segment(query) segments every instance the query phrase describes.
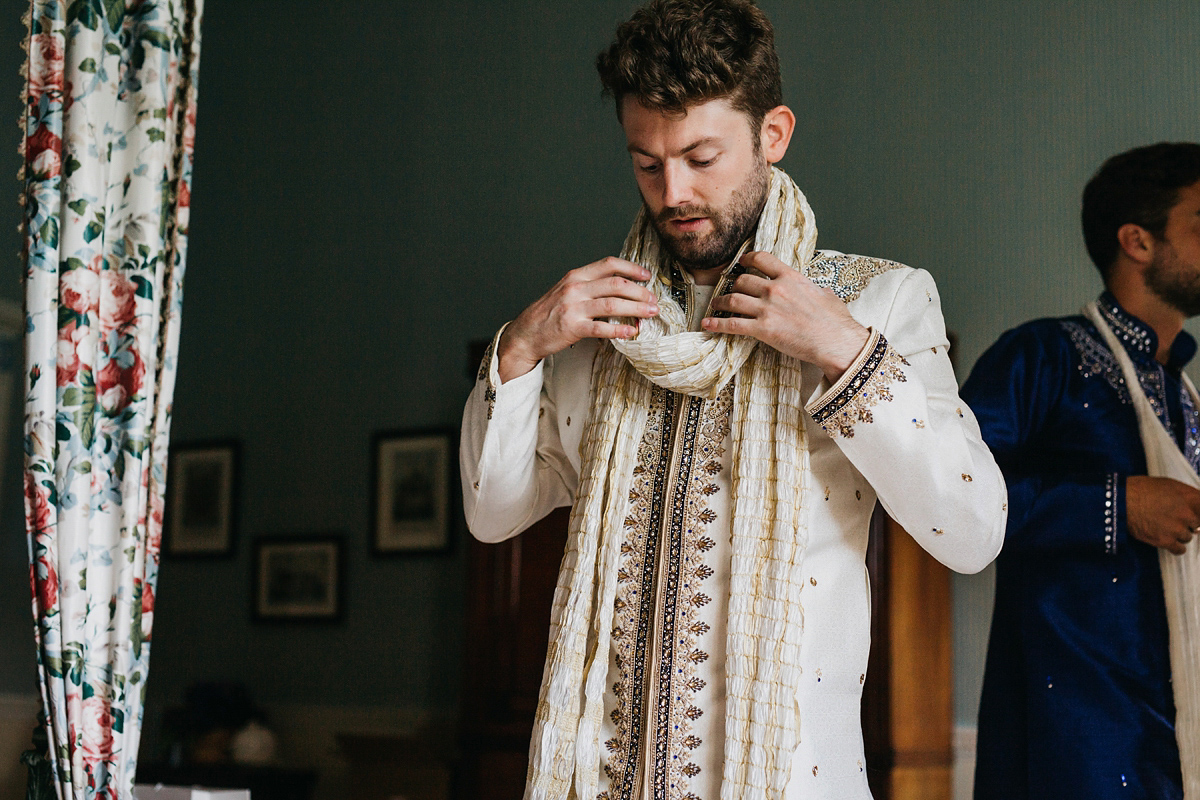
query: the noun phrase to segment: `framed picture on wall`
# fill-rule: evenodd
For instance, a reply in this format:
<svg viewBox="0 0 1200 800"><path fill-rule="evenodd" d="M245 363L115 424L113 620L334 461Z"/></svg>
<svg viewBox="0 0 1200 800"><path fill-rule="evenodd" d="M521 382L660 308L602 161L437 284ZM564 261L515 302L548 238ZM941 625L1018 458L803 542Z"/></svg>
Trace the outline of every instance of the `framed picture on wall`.
<svg viewBox="0 0 1200 800"><path fill-rule="evenodd" d="M376 555L393 555L437 552L449 549L454 453L454 433L444 430L381 433L375 436L373 449L372 550Z"/></svg>
<svg viewBox="0 0 1200 800"><path fill-rule="evenodd" d="M233 441L175 444L170 445L164 529L164 547L169 556L195 556L226 557L233 554L235 533L235 494L238 477L239 445Z"/></svg>
<svg viewBox="0 0 1200 800"><path fill-rule="evenodd" d="M259 539L255 545L253 590L255 619L267 621L337 620L342 613L342 538L335 536L315 537L276 537Z"/></svg>

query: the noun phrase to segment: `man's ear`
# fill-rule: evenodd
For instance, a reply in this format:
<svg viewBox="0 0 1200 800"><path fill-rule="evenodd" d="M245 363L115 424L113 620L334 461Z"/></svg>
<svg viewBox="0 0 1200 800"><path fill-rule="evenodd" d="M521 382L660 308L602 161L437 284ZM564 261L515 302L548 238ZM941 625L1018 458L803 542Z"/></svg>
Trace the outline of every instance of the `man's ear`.
<svg viewBox="0 0 1200 800"><path fill-rule="evenodd" d="M1144 228L1132 223L1127 223L1118 229L1117 236L1122 252L1138 264L1147 265L1153 261L1156 241L1154 236Z"/></svg>
<svg viewBox="0 0 1200 800"><path fill-rule="evenodd" d="M764 116L760 131L760 137L761 149L767 162L771 164L779 162L785 155L795 128L795 115L787 106L781 105L769 110Z"/></svg>

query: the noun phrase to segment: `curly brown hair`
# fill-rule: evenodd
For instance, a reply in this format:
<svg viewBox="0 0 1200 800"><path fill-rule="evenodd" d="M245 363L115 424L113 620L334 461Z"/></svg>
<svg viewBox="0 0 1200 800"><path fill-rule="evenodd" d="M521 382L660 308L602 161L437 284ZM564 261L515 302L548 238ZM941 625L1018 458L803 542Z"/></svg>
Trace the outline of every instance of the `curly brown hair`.
<svg viewBox="0 0 1200 800"><path fill-rule="evenodd" d="M752 0L652 0L618 27L614 42L597 57L596 64L606 94L615 98L619 118L624 97L633 97L648 108L671 114L684 114L689 107L714 99L727 98L736 109L746 114L756 135L766 113L782 103L781 80L772 24Z"/></svg>

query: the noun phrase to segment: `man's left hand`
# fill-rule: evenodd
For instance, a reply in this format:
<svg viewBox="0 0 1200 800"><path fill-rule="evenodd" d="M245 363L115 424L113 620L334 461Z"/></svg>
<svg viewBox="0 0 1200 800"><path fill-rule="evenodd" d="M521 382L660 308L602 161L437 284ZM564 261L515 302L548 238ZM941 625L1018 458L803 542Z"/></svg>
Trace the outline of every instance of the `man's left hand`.
<svg viewBox="0 0 1200 800"><path fill-rule="evenodd" d="M731 293L713 299L713 310L730 312L738 316L726 318L706 317L701 326L707 331L751 336L787 355L820 366L830 384L836 382L860 353L869 336L868 331L851 316L844 303L831 291L817 286L801 273L767 252L749 252L740 257L741 264L759 271L764 277L745 273L736 279Z"/></svg>

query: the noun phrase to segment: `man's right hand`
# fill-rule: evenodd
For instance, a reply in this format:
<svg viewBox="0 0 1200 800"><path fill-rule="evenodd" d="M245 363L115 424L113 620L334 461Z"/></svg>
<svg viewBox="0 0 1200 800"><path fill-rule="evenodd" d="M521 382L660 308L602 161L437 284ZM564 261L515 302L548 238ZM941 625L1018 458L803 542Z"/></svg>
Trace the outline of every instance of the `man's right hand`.
<svg viewBox="0 0 1200 800"><path fill-rule="evenodd" d="M1143 476L1127 476L1126 481L1126 510L1127 524L1130 534L1139 540L1156 547L1164 548L1175 554L1182 554L1200 526L1200 490L1170 478Z"/></svg>
<svg viewBox="0 0 1200 800"><path fill-rule="evenodd" d="M528 373L545 357L556 353L585 338L630 338L638 332L635 326L607 322L608 317L650 318L658 314L657 300L652 292L634 282L649 280L650 272L639 265L614 257L609 257L569 272L546 294L527 308L504 330L497 347L499 377L502 383Z"/></svg>

